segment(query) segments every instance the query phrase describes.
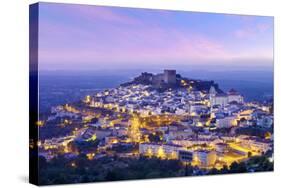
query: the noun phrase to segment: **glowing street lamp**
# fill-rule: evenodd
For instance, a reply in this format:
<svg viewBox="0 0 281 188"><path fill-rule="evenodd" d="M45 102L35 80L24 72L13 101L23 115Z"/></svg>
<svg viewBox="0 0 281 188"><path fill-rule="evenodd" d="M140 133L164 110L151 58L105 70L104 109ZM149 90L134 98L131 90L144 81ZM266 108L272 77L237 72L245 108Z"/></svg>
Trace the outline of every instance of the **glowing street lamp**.
<svg viewBox="0 0 281 188"><path fill-rule="evenodd" d="M91 98L90 95L87 95L85 98L85 103L90 103L91 102Z"/></svg>

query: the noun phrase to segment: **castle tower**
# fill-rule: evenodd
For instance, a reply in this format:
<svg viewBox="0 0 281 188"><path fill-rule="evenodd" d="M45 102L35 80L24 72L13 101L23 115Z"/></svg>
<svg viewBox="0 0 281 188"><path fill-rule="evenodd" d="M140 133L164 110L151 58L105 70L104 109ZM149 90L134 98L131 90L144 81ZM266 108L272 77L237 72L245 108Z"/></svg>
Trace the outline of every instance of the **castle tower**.
<svg viewBox="0 0 281 188"><path fill-rule="evenodd" d="M176 70L164 70L164 82L167 84L176 84Z"/></svg>

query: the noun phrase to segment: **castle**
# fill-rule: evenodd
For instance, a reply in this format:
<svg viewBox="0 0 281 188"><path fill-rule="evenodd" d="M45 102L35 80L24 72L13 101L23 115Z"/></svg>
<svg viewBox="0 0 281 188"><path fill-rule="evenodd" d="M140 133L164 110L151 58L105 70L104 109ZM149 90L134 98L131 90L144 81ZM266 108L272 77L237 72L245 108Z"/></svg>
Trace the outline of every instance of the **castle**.
<svg viewBox="0 0 281 188"><path fill-rule="evenodd" d="M164 72L163 73L155 74L144 72L139 76L134 79L134 81L135 83L150 84L158 88L167 87L172 87L177 85L176 70L164 70Z"/></svg>

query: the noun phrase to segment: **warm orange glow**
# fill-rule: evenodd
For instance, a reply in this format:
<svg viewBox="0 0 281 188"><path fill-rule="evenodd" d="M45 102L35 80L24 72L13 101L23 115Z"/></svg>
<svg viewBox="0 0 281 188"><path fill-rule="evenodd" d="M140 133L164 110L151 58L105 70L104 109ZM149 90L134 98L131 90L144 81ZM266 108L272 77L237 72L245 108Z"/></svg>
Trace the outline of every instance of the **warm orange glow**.
<svg viewBox="0 0 281 188"><path fill-rule="evenodd" d="M74 162L72 162L71 165L71 167L76 167L76 163Z"/></svg>
<svg viewBox="0 0 281 188"><path fill-rule="evenodd" d="M177 159L177 154L174 150L171 154L170 158L173 159Z"/></svg>
<svg viewBox="0 0 281 188"><path fill-rule="evenodd" d="M69 147L64 147L64 153L69 153L71 151L67 148Z"/></svg>
<svg viewBox="0 0 281 188"><path fill-rule="evenodd" d="M202 127L203 126L202 122L198 122L197 125L197 127Z"/></svg>
<svg viewBox="0 0 281 188"><path fill-rule="evenodd" d="M141 138L140 130L141 126L139 118L136 116L134 116L130 121L131 124L129 130L129 135L132 141L135 142L140 142L140 136Z"/></svg>
<svg viewBox="0 0 281 188"><path fill-rule="evenodd" d="M44 124L44 122L40 120L36 122L36 125L40 127L42 127Z"/></svg>
<svg viewBox="0 0 281 188"><path fill-rule="evenodd" d="M235 119L231 121L231 125L233 126L237 126L238 124L236 119Z"/></svg>
<svg viewBox="0 0 281 188"><path fill-rule="evenodd" d="M147 154L146 152L147 156L152 157L153 155L152 149L150 148L147 149Z"/></svg>
<svg viewBox="0 0 281 188"><path fill-rule="evenodd" d="M163 158L161 159L166 158L166 155L164 150L162 146L160 146L157 152L157 157L159 158Z"/></svg>
<svg viewBox="0 0 281 188"><path fill-rule="evenodd" d="M209 119L206 123L205 125L207 126L211 126L210 125L211 120Z"/></svg>
<svg viewBox="0 0 281 188"><path fill-rule="evenodd" d="M266 132L265 135L265 139L271 139L271 133L270 132Z"/></svg>
<svg viewBox="0 0 281 188"><path fill-rule="evenodd" d="M185 80L181 80L181 85L183 86L187 86L187 84Z"/></svg>
<svg viewBox="0 0 281 188"><path fill-rule="evenodd" d="M88 160L92 160L94 158L95 154L93 153L89 153L85 156L87 156Z"/></svg>
<svg viewBox="0 0 281 188"><path fill-rule="evenodd" d="M91 98L90 95L87 95L85 98L85 103L90 103L91 102Z"/></svg>
<svg viewBox="0 0 281 188"><path fill-rule="evenodd" d="M79 113L79 111L73 107L67 104L65 104L64 107L65 110L69 112L75 113Z"/></svg>
<svg viewBox="0 0 281 188"><path fill-rule="evenodd" d="M196 114L197 113L193 112L192 111L191 116L195 116Z"/></svg>
<svg viewBox="0 0 281 188"><path fill-rule="evenodd" d="M96 134L93 134L92 137L91 137L86 140L87 142L91 141L95 141L97 137Z"/></svg>

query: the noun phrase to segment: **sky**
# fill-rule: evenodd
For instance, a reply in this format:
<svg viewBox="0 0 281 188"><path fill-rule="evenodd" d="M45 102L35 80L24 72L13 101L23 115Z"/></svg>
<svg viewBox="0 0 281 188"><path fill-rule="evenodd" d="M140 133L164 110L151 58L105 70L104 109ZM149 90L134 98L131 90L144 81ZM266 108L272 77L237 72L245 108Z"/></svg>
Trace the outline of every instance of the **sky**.
<svg viewBox="0 0 281 188"><path fill-rule="evenodd" d="M193 12L129 8L68 4L46 3L39 3L39 64L40 70L82 70L151 68L152 67L164 68L195 67L214 67L218 68L225 67L239 67L245 69L266 68L273 69L273 17L257 16L250 16Z"/></svg>

